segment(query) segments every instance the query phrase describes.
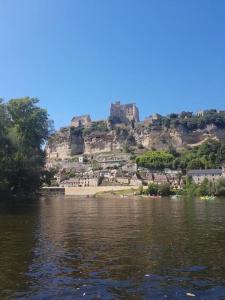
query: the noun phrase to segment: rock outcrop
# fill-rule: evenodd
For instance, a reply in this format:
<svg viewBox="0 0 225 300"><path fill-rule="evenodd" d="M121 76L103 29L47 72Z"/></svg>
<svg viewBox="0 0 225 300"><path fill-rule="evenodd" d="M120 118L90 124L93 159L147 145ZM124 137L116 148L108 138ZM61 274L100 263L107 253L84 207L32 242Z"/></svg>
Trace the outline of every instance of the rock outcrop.
<svg viewBox="0 0 225 300"><path fill-rule="evenodd" d="M109 127L106 122L101 121L101 123L96 124L92 122L93 126L87 129L83 128L66 127L60 130L50 138L46 146L47 156L49 160L61 160L70 158L75 155L84 154L91 155L99 153L118 151L125 152L128 148L139 149L137 148L156 149L166 149L172 146L179 149L188 146L194 146L199 144L209 138L225 139L225 129L220 129L214 125L209 125L205 128L191 131L185 129L181 126L174 128L168 128L161 126L154 126L150 128L142 123L137 124L134 128L123 125L119 125L113 128Z"/></svg>

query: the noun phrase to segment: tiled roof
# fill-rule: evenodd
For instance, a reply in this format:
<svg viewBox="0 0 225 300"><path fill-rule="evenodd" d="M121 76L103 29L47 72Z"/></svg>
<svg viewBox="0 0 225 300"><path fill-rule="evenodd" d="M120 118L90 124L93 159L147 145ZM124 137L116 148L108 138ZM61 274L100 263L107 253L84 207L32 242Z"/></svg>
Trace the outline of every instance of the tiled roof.
<svg viewBox="0 0 225 300"><path fill-rule="evenodd" d="M187 173L187 175L194 176L200 176L215 175L222 175L222 169L200 169L198 170L189 170Z"/></svg>

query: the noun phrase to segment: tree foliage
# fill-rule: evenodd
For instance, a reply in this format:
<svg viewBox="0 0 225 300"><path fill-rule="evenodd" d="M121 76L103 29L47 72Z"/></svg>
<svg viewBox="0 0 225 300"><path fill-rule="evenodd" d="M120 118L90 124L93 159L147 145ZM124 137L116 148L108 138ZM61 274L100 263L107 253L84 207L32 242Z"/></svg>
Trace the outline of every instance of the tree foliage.
<svg viewBox="0 0 225 300"><path fill-rule="evenodd" d="M146 167L153 170L160 170L167 167L170 167L174 158L174 156L170 153L167 151L149 151L144 154L138 157L137 156L136 162L139 166Z"/></svg>
<svg viewBox="0 0 225 300"><path fill-rule="evenodd" d="M189 131L206 128L209 125L214 125L218 127L219 128L225 128L225 111L218 111L214 109L210 109L205 111L200 114L196 115L191 112L186 112L184 111L179 114L173 113L170 114L166 116L162 116L153 122L154 124L152 125L160 126L164 126L168 128L173 128L179 126L180 126Z"/></svg>
<svg viewBox="0 0 225 300"><path fill-rule="evenodd" d="M13 99L6 103L1 102L0 105L0 192L10 192L14 194L21 193L27 193L34 192L39 187L42 182L43 169L45 162L45 154L43 148L43 146L49 135L52 128L52 125L48 119L47 111L38 106L38 100L35 98L24 98L20 99Z"/></svg>
<svg viewBox="0 0 225 300"><path fill-rule="evenodd" d="M208 196L212 195L219 196L225 196L225 178L221 178L214 181L208 180L206 177L201 183L197 184L190 178L187 178L186 185L185 183L184 190L184 194L190 196Z"/></svg>
<svg viewBox="0 0 225 300"><path fill-rule="evenodd" d="M149 151L142 155L137 157L136 161L139 166L145 167L154 170L161 170L167 168L177 169L181 169L184 171L187 169L201 169L220 168L223 163L225 163L225 142L212 139L208 139L203 143L201 145L178 152L172 148L167 151Z"/></svg>
<svg viewBox="0 0 225 300"><path fill-rule="evenodd" d="M95 134L107 133L109 130L107 124L107 122L105 121L94 121L96 122L92 122L91 125L83 129L83 133L84 135Z"/></svg>
<svg viewBox="0 0 225 300"><path fill-rule="evenodd" d="M173 191L172 191L169 183L160 184L154 183L150 183L145 191L143 188L142 186L139 193L142 194L153 196L168 196L173 194Z"/></svg>

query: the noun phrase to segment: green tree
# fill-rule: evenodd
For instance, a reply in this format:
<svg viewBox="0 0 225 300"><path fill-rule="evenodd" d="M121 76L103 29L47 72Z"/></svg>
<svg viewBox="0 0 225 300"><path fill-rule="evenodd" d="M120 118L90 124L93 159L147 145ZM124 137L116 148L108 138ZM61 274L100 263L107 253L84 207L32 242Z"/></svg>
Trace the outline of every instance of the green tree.
<svg viewBox="0 0 225 300"><path fill-rule="evenodd" d="M158 195L158 185L154 183L150 183L148 186L147 191L146 189L146 194L149 195L155 196Z"/></svg>
<svg viewBox="0 0 225 300"><path fill-rule="evenodd" d="M200 158L196 158L192 160L188 163L187 168L190 169L204 169L205 165L204 164Z"/></svg>
<svg viewBox="0 0 225 300"><path fill-rule="evenodd" d="M198 189L198 193L200 196L204 196L212 194L210 192L209 184L209 181L206 177L199 186Z"/></svg>
<svg viewBox="0 0 225 300"><path fill-rule="evenodd" d="M162 196L168 196L172 194L171 187L170 189L170 184L168 183L163 183L165 184L160 184L158 187L158 194Z"/></svg>
<svg viewBox="0 0 225 300"><path fill-rule="evenodd" d="M14 194L23 193L30 193L36 191L42 182L42 174L44 170L45 158L45 153L43 149L44 144L51 132L52 124L49 122L47 112L38 106L38 100L35 98L23 98L21 99L13 99L4 104L0 104L0 154L0 191L10 192Z"/></svg>
<svg viewBox="0 0 225 300"><path fill-rule="evenodd" d="M174 156L170 153L167 151L149 151L142 155L138 157L137 156L136 162L138 165L144 167L155 170L161 170L172 166L172 162L174 158Z"/></svg>
<svg viewBox="0 0 225 300"><path fill-rule="evenodd" d="M218 196L225 196L225 178L222 178L218 180L215 184L215 194Z"/></svg>

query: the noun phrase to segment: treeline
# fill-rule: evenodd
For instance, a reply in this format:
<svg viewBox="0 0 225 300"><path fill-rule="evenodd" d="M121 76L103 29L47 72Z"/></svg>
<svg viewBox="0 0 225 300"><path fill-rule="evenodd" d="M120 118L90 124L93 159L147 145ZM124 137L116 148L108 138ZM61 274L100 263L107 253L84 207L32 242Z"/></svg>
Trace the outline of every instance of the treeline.
<svg viewBox="0 0 225 300"><path fill-rule="evenodd" d="M176 128L179 126L183 127L184 129L192 131L193 130L202 129L206 128L207 125L214 125L218 127L219 128L225 128L225 111L218 111L215 109L210 109L212 110L207 110L197 115L191 112L183 112L179 114L173 113L172 113L167 116L162 116L158 115L158 117L153 123L153 124L148 125L151 127L155 125L162 126L164 126L168 128Z"/></svg>
<svg viewBox="0 0 225 300"><path fill-rule="evenodd" d="M166 151L149 151L141 155L136 158L136 163L140 166L153 170L162 170L166 168L176 169L180 169L184 171L188 169L203 169L220 168L223 163L225 163L225 141L218 141L213 139L209 139L198 146L179 152L172 148Z"/></svg>
<svg viewBox="0 0 225 300"><path fill-rule="evenodd" d="M145 190L142 186L139 191L140 195L160 196L181 195L189 197L208 196L214 195L215 196L225 196L225 178L221 178L217 180L213 181L209 181L206 177L201 183L197 184L189 177L187 177L183 187L179 190L172 188L170 184L168 183L159 184L155 183L150 183L146 189Z"/></svg>
<svg viewBox="0 0 225 300"><path fill-rule="evenodd" d="M225 178L221 178L217 180L213 181L211 181L206 178L199 184L197 184L189 177L188 176L182 193L185 195L190 196L208 196L212 195L219 196L225 196Z"/></svg>
<svg viewBox="0 0 225 300"><path fill-rule="evenodd" d="M47 181L48 174L44 171L45 157L43 146L52 130L52 123L49 121L47 111L38 106L38 99L34 98L24 98L20 99L13 99L6 103L1 100L0 103L0 194L29 194L35 192L46 179Z"/></svg>

